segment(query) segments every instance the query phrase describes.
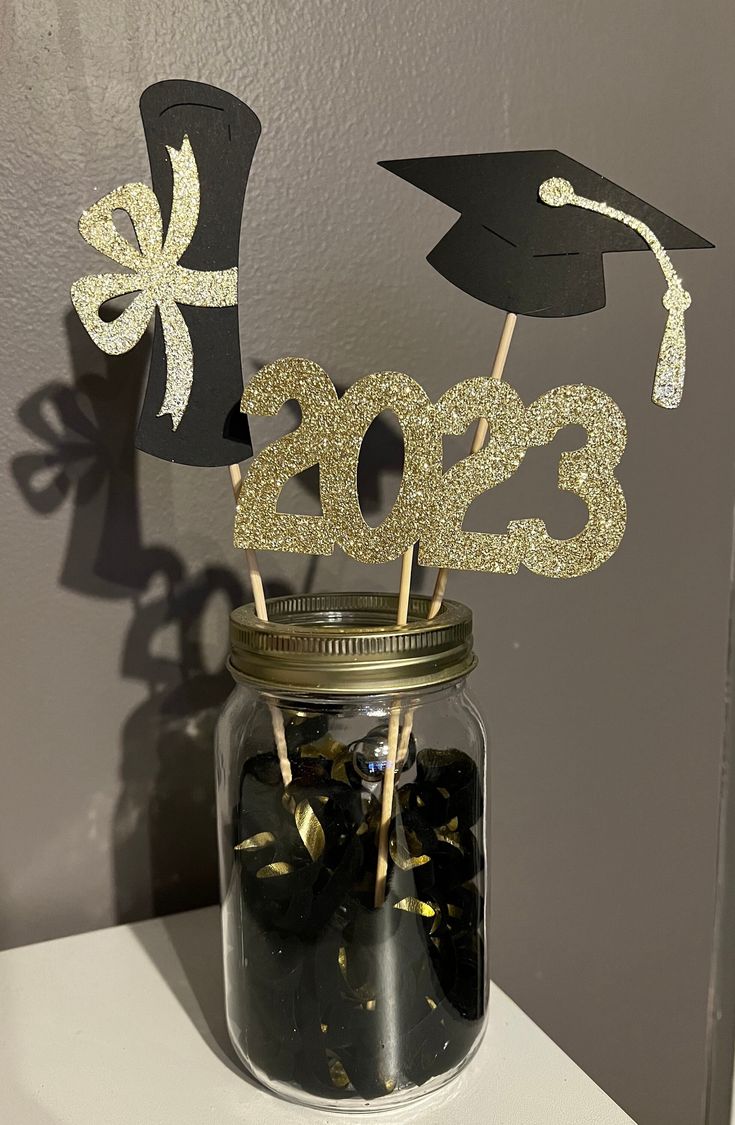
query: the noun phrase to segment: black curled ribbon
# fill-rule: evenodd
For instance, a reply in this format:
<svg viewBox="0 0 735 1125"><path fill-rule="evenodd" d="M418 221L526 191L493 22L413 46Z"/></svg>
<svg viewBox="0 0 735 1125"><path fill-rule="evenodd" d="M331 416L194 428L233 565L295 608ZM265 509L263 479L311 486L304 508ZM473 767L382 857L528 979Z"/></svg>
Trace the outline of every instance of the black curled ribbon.
<svg viewBox="0 0 735 1125"><path fill-rule="evenodd" d="M244 765L236 817L234 852L240 871L245 962L243 986L248 1014L248 1048L254 1063L272 1077L320 1095L376 1099L409 1082L419 1086L457 1065L472 1048L484 1011L486 990L482 938L484 907L477 879L482 873L482 851L474 830L482 814L481 780L475 762L460 749L411 749L399 783L391 828L386 902L379 911L373 908L380 803L371 766L381 756L382 727L347 746L331 736L324 714L293 715L284 726L293 780L284 794L276 749L252 756Z"/></svg>

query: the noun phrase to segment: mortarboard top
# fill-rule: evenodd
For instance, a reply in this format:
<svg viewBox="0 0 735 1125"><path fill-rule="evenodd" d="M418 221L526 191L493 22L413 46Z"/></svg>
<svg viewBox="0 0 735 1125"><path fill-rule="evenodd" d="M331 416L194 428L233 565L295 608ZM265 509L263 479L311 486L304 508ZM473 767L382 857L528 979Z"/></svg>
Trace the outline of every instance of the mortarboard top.
<svg viewBox="0 0 735 1125"><path fill-rule="evenodd" d="M602 253L649 249L646 243L634 230L594 212L571 207L548 207L539 197L539 186L553 176L569 180L578 195L601 201L640 220L653 230L666 249L711 248L710 242L592 170L554 149L382 161L380 165L459 212L461 217L427 257L428 262L449 281L472 296L501 309L525 315L556 317L577 315L599 309L606 304Z"/></svg>

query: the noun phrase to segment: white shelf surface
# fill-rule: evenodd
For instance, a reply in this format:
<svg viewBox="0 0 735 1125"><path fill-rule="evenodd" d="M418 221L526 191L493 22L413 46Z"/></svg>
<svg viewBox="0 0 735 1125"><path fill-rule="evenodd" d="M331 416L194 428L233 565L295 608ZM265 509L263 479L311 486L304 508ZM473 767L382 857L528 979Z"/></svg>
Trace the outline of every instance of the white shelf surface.
<svg viewBox="0 0 735 1125"><path fill-rule="evenodd" d="M249 1079L241 1070L228 1042L223 1013L219 917L216 907L127 926L120 926L0 953L0 1120L11 1125L298 1125L371 1121L385 1125L419 1122L424 1125L629 1125L633 1120L617 1106L496 986L491 992L490 1029L476 1058L454 1083L442 1091L400 1111L369 1114L328 1113L300 1108L280 1101Z"/></svg>

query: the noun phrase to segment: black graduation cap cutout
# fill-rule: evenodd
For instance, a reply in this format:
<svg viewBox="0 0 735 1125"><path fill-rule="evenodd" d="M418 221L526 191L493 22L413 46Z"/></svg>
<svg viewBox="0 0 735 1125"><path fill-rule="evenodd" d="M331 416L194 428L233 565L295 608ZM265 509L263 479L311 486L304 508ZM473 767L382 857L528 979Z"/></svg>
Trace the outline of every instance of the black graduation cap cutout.
<svg viewBox="0 0 735 1125"><path fill-rule="evenodd" d="M461 217L426 258L450 283L486 303L516 314L544 317L567 317L595 311L605 305L603 253L653 249L668 281L670 322L662 344L654 401L663 406L677 406L683 380L683 312L690 302L664 250L711 248L711 243L587 167L554 149L384 161L379 164L459 212ZM568 185L566 194L539 191L546 182ZM666 375L664 357L676 370Z"/></svg>
<svg viewBox="0 0 735 1125"><path fill-rule="evenodd" d="M139 102L151 167L153 191L145 184L124 184L83 213L79 226L85 240L131 273L106 273L82 278L72 285L72 301L87 331L103 351L117 355L135 346L155 313L155 328L148 381L136 434L136 446L145 452L173 462L201 466L235 465L252 454L247 417L239 410L242 388L237 301L237 268L242 210L248 176L261 128L255 112L231 94L200 82L172 80L156 83L145 90ZM137 292L130 305L110 322L100 317L100 307L111 298ZM128 211L138 242L137 248L116 231L111 216L116 209Z"/></svg>

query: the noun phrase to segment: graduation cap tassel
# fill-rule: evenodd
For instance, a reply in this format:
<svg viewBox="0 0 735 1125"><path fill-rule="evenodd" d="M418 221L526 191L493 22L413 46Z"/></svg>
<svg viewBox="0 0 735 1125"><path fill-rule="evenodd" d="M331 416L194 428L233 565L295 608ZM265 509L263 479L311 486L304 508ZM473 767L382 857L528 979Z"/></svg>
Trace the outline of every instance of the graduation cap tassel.
<svg viewBox="0 0 735 1125"><path fill-rule="evenodd" d="M685 372L686 346L684 316L685 310L691 305L691 297L679 283L678 288L670 286L663 298L663 305L668 311L667 321L659 352L651 401L664 408L676 408L681 401Z"/></svg>
<svg viewBox="0 0 735 1125"><path fill-rule="evenodd" d="M269 704L281 775L285 789L292 783L292 773L288 753L282 714L274 704ZM255 551L251 549L246 549L246 558L256 614L262 621L269 621L262 577ZM236 502L242 485L242 476L239 464L231 464L228 469L234 497Z"/></svg>
<svg viewBox="0 0 735 1125"><path fill-rule="evenodd" d="M659 239L643 221L601 202L577 195L569 180L553 176L540 184L539 195L541 201L553 207L572 205L603 215L622 223L637 233L648 245L655 256L667 282L667 289L662 302L668 313L667 321L658 356L652 395L653 403L669 410L678 407L681 402L685 373L686 346L684 313L691 303L691 299Z"/></svg>

